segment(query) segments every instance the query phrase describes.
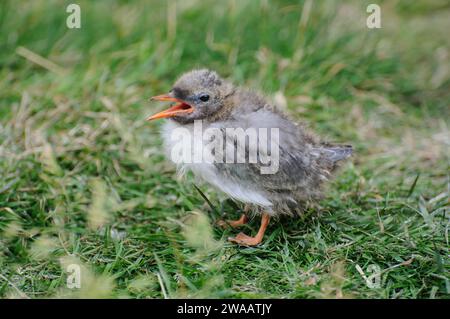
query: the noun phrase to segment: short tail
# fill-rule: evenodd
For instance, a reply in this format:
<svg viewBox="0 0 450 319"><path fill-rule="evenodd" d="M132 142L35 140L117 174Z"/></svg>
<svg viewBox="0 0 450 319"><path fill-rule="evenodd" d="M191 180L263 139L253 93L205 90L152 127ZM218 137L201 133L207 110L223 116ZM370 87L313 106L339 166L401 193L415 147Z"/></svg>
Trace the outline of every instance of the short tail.
<svg viewBox="0 0 450 319"><path fill-rule="evenodd" d="M353 152L353 149L351 145L324 145L322 149L323 152L326 158L332 162L335 163L339 161L343 160L351 156Z"/></svg>

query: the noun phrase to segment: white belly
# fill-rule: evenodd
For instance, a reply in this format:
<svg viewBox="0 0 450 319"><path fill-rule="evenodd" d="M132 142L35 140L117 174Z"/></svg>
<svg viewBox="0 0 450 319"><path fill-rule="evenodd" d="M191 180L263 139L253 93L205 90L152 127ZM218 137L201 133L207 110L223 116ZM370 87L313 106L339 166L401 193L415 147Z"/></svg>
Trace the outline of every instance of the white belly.
<svg viewBox="0 0 450 319"><path fill-rule="evenodd" d="M173 121L168 121L163 127L162 134L166 154L177 166L178 172L182 174L190 170L195 176L212 185L234 199L247 203L254 204L264 207L269 207L273 204L264 196L264 192L255 187L242 186L245 183L238 183L225 177L217 168L213 163L208 163L204 161L192 163L198 149L194 148L194 128L193 124L185 125L182 126ZM184 146L192 151L191 157L192 161L188 161L180 163L173 161L173 150L180 147L181 142L190 144ZM173 135L174 129L184 128L188 130L191 138L180 139ZM207 129L207 124L203 123L203 129ZM201 143L205 146L206 142L201 139ZM199 144L199 137L195 140ZM218 127L216 122L215 127Z"/></svg>

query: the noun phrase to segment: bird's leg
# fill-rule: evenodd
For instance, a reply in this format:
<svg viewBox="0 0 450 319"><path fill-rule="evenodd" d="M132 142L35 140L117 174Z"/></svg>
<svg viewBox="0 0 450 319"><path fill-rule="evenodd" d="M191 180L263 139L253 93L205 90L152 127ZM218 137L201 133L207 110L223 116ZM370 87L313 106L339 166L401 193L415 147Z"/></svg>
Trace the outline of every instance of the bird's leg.
<svg viewBox="0 0 450 319"><path fill-rule="evenodd" d="M245 213L241 215L241 217L237 220L219 220L217 223L217 225L224 228L228 226L235 228L246 224L248 220L248 219Z"/></svg>
<svg viewBox="0 0 450 319"><path fill-rule="evenodd" d="M228 240L237 244L247 246L255 246L261 243L262 240L265 232L270 220L270 215L266 213L264 213L261 220L261 224L258 232L255 237L251 237L241 232L235 237L230 237Z"/></svg>
<svg viewBox="0 0 450 319"><path fill-rule="evenodd" d="M217 221L217 225L223 228L230 227L235 228L244 225L248 222L248 218L246 214L247 214L250 209L250 207L247 203L244 208L244 212L240 217L238 220L221 220Z"/></svg>

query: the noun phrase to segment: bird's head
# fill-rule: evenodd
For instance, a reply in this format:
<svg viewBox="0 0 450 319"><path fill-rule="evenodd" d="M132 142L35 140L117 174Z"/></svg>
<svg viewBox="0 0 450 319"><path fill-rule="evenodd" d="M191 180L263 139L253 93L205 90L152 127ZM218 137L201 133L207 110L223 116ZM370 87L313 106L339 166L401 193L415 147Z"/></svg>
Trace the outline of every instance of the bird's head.
<svg viewBox="0 0 450 319"><path fill-rule="evenodd" d="M201 120L214 118L225 109L225 100L233 91L232 85L221 78L216 72L205 69L189 71L182 75L176 82L168 94L159 95L152 98L153 100L162 101L166 101L175 103L169 108L163 111L148 117L147 120L163 118L170 118L182 124L187 124L197 120Z"/></svg>

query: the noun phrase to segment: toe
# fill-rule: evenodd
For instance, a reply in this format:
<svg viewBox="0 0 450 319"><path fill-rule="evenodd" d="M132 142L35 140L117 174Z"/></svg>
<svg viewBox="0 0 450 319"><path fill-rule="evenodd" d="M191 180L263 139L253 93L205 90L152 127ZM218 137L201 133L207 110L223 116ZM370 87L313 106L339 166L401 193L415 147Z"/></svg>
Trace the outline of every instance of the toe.
<svg viewBox="0 0 450 319"><path fill-rule="evenodd" d="M241 232L235 237L231 237L227 239L230 241L240 245L249 246L255 246L259 244L261 242L256 239L256 238L248 236Z"/></svg>

